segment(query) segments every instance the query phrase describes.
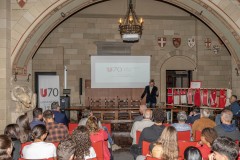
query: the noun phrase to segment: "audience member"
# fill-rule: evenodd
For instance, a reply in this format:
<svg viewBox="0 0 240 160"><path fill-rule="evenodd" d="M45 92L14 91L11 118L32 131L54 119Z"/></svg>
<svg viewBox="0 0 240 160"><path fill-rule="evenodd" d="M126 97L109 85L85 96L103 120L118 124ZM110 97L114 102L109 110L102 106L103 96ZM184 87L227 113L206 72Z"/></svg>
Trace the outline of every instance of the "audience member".
<svg viewBox="0 0 240 160"><path fill-rule="evenodd" d="M47 132L46 126L40 124L38 125L37 125L33 128L32 133L33 143L30 144L25 146L22 151L23 158L28 159L40 159L51 158L55 158L56 160L56 148L54 144L50 143L44 142L44 140L46 137L48 133Z"/></svg>
<svg viewBox="0 0 240 160"><path fill-rule="evenodd" d="M201 137L201 141L197 143L196 147L199 149L202 155L203 159L208 159L208 156L211 152L211 146L213 142L218 136L216 131L212 128L205 128L202 130Z"/></svg>
<svg viewBox="0 0 240 160"><path fill-rule="evenodd" d="M0 135L0 160L12 160L11 156L12 150L13 148L11 139L6 135Z"/></svg>
<svg viewBox="0 0 240 160"><path fill-rule="evenodd" d="M134 120L134 122L143 120L144 117L143 116L144 112L146 111L147 107L146 105L140 105L139 111L140 115L135 117Z"/></svg>
<svg viewBox="0 0 240 160"><path fill-rule="evenodd" d="M61 112L59 103L57 102L53 102L51 105L51 109L54 115L54 119L55 123L61 123L67 126L68 124L68 117L67 119L66 114Z"/></svg>
<svg viewBox="0 0 240 160"><path fill-rule="evenodd" d="M110 152L106 143L104 143L106 140L107 142L108 136L107 132L102 129L100 129L97 122L97 118L92 116L88 118L86 125L87 128L90 132L90 139L92 143L98 142L101 141L103 142L104 160L110 160Z"/></svg>
<svg viewBox="0 0 240 160"><path fill-rule="evenodd" d="M20 129L18 125L16 124L11 124L7 125L4 131L4 134L8 136L10 138L11 138L13 146L13 150L12 155L13 160L18 160L20 157L21 144L20 137Z"/></svg>
<svg viewBox="0 0 240 160"><path fill-rule="evenodd" d="M227 137L219 137L213 141L212 149L213 153L209 155L209 160L236 160L239 154L239 146L231 139Z"/></svg>
<svg viewBox="0 0 240 160"><path fill-rule="evenodd" d="M238 129L235 125L231 123L233 116L233 115L232 111L228 110L229 109L224 109L221 113L221 120L222 124L219 125L214 128L217 132L219 137L220 136L225 136L230 138L234 140L234 141L236 140L240 140L240 133Z"/></svg>
<svg viewBox="0 0 240 160"><path fill-rule="evenodd" d="M155 123L151 121L152 117L152 111L151 109L147 109L144 113L144 115L143 113L144 118L143 120L134 122L131 130L130 135L133 139L133 143L131 144L136 144L136 131L142 131L144 128L152 126Z"/></svg>
<svg viewBox="0 0 240 160"><path fill-rule="evenodd" d="M192 110L194 111L191 111L187 119L186 123L191 124L193 124L196 120L200 119L201 114L200 113L200 109L199 108L195 108L195 109Z"/></svg>
<svg viewBox="0 0 240 160"><path fill-rule="evenodd" d="M163 148L163 146L160 142L159 144L155 144L151 152L149 153L151 153L151 157L159 159L162 159L163 157L163 151L164 153Z"/></svg>
<svg viewBox="0 0 240 160"><path fill-rule="evenodd" d="M32 128L39 124L45 125L45 123L43 121L43 117L42 108L35 108L33 111L33 120L30 124L31 129L34 129Z"/></svg>
<svg viewBox="0 0 240 160"><path fill-rule="evenodd" d="M237 97L236 95L232 95L230 99L230 103L232 103L224 109L228 109L232 111L233 115L234 116L238 116L239 118L240 114L240 106L238 102ZM222 115L218 114L215 119L216 124L219 125L221 124L221 116ZM235 123L237 126L237 121ZM232 123L234 123L233 121Z"/></svg>
<svg viewBox="0 0 240 160"><path fill-rule="evenodd" d="M142 132L141 133L139 140L139 143L131 146L130 151L133 155L135 160L138 155L141 155L142 146L142 142L144 141L151 142L155 142L161 135L165 127L163 124L164 121L166 116L165 117L165 113L162 109L158 108L156 110L155 108L153 112L154 124L152 126L144 128Z"/></svg>
<svg viewBox="0 0 240 160"><path fill-rule="evenodd" d="M97 157L94 149L91 145L90 134L88 130L85 126L79 126L73 131L72 138L76 144L76 150L75 155L77 159L89 159Z"/></svg>
<svg viewBox="0 0 240 160"><path fill-rule="evenodd" d="M80 121L79 122L78 126L82 126L80 125L86 126L86 123L89 117L93 116L93 115L92 111L88 109L84 109L82 113L82 117ZM98 120L98 124L99 128L102 128L102 124L101 124L100 120L96 119Z"/></svg>
<svg viewBox="0 0 240 160"><path fill-rule="evenodd" d="M26 142L31 141L31 129L28 116L27 115L27 114L23 115L22 115L17 118L16 122L18 125L20 129L20 139L21 143L25 143Z"/></svg>
<svg viewBox="0 0 240 160"><path fill-rule="evenodd" d="M48 134L46 140L48 142L61 142L59 141L63 140L68 137L68 129L64 124L60 123L55 123L54 120L54 115L52 111L50 110L46 110L43 114L43 118L46 124L46 127L48 131Z"/></svg>
<svg viewBox="0 0 240 160"><path fill-rule="evenodd" d="M160 137L157 141L156 144L162 144L163 150L163 152L162 159L171 160L177 160L178 158L178 147L177 132L175 128L171 126L167 126L163 131ZM151 149L151 146L150 147Z"/></svg>
<svg viewBox="0 0 240 160"><path fill-rule="evenodd" d="M210 119L209 120L210 115L210 111L207 109L202 109L201 112L201 118L197 120L193 123L192 128L193 137L195 137L195 131L202 131L203 129L209 127L207 128L212 128L216 126L215 122Z"/></svg>
<svg viewBox="0 0 240 160"><path fill-rule="evenodd" d="M184 152L184 160L202 160L203 158L201 153L199 149L195 147L191 146L187 148L186 148Z"/></svg>
<svg viewBox="0 0 240 160"><path fill-rule="evenodd" d="M74 159L76 148L75 149L76 145L75 142L70 138L68 138L64 140L60 142L60 143L57 148L57 159L60 160L74 160Z"/></svg>
<svg viewBox="0 0 240 160"><path fill-rule="evenodd" d="M179 131L191 131L191 126L185 123L186 119L187 121L187 116L185 111L180 111L180 113L179 111L177 115L178 123L173 123L172 126L175 127L176 130Z"/></svg>

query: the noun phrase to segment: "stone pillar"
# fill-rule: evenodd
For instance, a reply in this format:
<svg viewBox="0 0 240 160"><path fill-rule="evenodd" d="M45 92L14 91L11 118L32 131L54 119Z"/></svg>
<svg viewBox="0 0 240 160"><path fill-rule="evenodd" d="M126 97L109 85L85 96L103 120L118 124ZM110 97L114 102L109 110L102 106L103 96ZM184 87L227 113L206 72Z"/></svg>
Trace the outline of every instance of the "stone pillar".
<svg viewBox="0 0 240 160"><path fill-rule="evenodd" d="M11 7L11 1L5 0L1 0L3 1L0 1L0 48L0 134L2 134L4 129L6 125L10 120L10 111L8 110L10 107L11 100L10 99L10 87L11 67L11 63L10 59L11 51Z"/></svg>

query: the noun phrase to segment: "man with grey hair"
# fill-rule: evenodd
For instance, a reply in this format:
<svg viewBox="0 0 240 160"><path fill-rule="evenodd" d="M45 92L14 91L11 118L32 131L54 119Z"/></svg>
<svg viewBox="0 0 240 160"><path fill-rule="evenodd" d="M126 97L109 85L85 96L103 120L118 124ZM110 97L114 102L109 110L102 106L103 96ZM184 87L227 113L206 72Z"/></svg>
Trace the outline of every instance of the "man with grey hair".
<svg viewBox="0 0 240 160"><path fill-rule="evenodd" d="M209 118L211 114L209 110L207 109L201 109L201 118L197 120L193 123L192 128L193 137L195 137L195 132L197 131L201 131L205 128L212 128L216 126L216 123L210 119Z"/></svg>
<svg viewBox="0 0 240 160"><path fill-rule="evenodd" d="M134 118L134 122L143 120L143 115L147 108L147 106L145 105L140 105L139 110L140 115Z"/></svg>
<svg viewBox="0 0 240 160"><path fill-rule="evenodd" d="M214 128L218 134L218 136L223 136L228 137L235 141L236 140L240 140L240 133L238 129L235 125L236 124L232 124L233 114L231 110L225 109L221 112L221 120L222 124L219 125Z"/></svg>
<svg viewBox="0 0 240 160"><path fill-rule="evenodd" d="M175 127L176 130L179 131L188 131L190 130L191 132L191 128L190 125L189 125L185 123L187 119L187 115L185 111L180 111L180 113L179 111L177 115L178 123L173 123L172 126Z"/></svg>
<svg viewBox="0 0 240 160"><path fill-rule="evenodd" d="M130 135L133 139L133 140L132 144L136 144L136 131L142 131L144 128L152 126L155 123L152 120L152 111L151 109L147 109L144 113L143 116L143 120L134 122L134 123L131 130Z"/></svg>

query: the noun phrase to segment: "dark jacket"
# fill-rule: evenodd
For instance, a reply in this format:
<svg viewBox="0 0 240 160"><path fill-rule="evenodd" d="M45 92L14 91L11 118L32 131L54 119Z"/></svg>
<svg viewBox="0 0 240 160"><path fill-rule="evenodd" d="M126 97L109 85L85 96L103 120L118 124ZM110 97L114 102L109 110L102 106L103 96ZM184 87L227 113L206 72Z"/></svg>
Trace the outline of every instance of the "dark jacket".
<svg viewBox="0 0 240 160"><path fill-rule="evenodd" d="M222 124L220 125L219 125L215 127L214 128L218 134L219 137L224 136L228 137L235 141L238 140L240 140L240 133L238 129L235 125L235 124L228 125L226 124Z"/></svg>
<svg viewBox="0 0 240 160"><path fill-rule="evenodd" d="M144 128L142 132L141 133L139 140L139 145L140 149L142 146L142 142L145 141L149 142L153 142L157 141L157 140L161 135L165 127L164 125L159 125L161 126L153 124L152 126Z"/></svg>
<svg viewBox="0 0 240 160"><path fill-rule="evenodd" d="M158 88L155 86L154 85L150 94L150 86L148 86L150 85L146 86L143 93L141 97L142 100L147 93L146 99L146 103L152 102L150 103L156 103L157 101L156 97L158 96L157 91L158 93Z"/></svg>
<svg viewBox="0 0 240 160"><path fill-rule="evenodd" d="M231 111L232 111L234 116L240 116L240 107L237 101L234 102L229 106Z"/></svg>
<svg viewBox="0 0 240 160"><path fill-rule="evenodd" d="M65 114L66 113L62 113L58 111L53 111L54 115L55 124L56 123L62 123L67 126L68 124L68 120Z"/></svg>
<svg viewBox="0 0 240 160"><path fill-rule="evenodd" d="M20 140L14 139L12 139L13 149L12 155L13 159L14 160L18 160L20 157L21 144Z"/></svg>
<svg viewBox="0 0 240 160"><path fill-rule="evenodd" d="M198 114L194 116L188 116L186 123L191 124L195 123L193 122L195 121L199 119L200 119L201 114Z"/></svg>

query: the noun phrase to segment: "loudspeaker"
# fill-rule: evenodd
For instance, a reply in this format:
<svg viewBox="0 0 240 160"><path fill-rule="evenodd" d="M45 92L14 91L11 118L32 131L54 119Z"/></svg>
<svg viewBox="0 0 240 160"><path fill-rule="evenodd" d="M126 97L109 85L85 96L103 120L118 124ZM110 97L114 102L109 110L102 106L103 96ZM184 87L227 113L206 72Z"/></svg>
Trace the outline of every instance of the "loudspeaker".
<svg viewBox="0 0 240 160"><path fill-rule="evenodd" d="M82 95L82 80L84 79L80 78L79 81L79 95Z"/></svg>

